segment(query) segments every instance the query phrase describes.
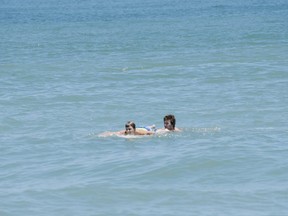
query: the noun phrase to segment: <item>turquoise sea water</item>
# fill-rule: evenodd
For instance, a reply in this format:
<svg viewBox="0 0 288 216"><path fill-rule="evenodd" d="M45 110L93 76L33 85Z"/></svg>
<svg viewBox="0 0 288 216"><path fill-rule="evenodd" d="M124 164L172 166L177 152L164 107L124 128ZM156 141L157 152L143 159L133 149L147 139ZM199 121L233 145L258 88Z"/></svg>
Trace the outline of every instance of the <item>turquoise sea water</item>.
<svg viewBox="0 0 288 216"><path fill-rule="evenodd" d="M138 0L76 1L0 0L0 211L0 216L29 215L171 215L203 216L226 215L281 216L288 215L288 126L287 122L288 116L288 4L287 0L271 1L266 0L234 1L223 0L211 1L187 0L143 1ZM101 132L122 130L126 121L133 120L139 126L155 124L158 128L163 126L163 116L171 113L175 115L182 132L135 139L127 139L116 137L98 137Z"/></svg>

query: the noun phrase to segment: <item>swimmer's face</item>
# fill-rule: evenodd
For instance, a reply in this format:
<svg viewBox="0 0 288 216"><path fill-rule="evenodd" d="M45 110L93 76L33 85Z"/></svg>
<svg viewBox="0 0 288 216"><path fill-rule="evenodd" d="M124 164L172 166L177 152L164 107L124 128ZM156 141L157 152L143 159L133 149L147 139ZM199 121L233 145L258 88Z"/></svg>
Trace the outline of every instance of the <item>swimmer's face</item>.
<svg viewBox="0 0 288 216"><path fill-rule="evenodd" d="M125 128L125 132L126 136L127 134L131 134L130 135L135 133L135 131L133 127L131 126L133 125L126 125Z"/></svg>
<svg viewBox="0 0 288 216"><path fill-rule="evenodd" d="M172 125L171 120L166 120L165 119L164 124L165 129L172 130L174 130L173 123Z"/></svg>

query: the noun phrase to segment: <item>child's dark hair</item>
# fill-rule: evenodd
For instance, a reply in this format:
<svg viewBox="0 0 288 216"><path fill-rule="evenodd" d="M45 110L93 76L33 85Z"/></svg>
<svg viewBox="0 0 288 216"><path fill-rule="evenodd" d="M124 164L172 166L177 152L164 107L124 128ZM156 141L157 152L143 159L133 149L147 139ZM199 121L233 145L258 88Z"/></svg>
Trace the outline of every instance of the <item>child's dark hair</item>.
<svg viewBox="0 0 288 216"><path fill-rule="evenodd" d="M135 131L136 127L136 126L134 122L130 121L129 121L125 124L125 128L130 126L130 124Z"/></svg>

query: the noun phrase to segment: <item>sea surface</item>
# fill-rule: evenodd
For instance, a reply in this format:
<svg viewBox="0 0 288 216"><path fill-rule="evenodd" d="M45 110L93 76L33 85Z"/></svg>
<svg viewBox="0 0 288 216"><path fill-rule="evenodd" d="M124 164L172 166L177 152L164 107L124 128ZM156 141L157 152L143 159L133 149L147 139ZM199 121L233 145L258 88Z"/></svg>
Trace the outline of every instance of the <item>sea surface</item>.
<svg viewBox="0 0 288 216"><path fill-rule="evenodd" d="M0 216L9 216L180 216L288 216L288 0L253 0L246 1L234 0L109 0L105 1L95 0L0 0ZM155 124L157 128L163 128L163 117L167 114L175 114L177 121L176 125L183 132L131 138L113 136L105 137L99 136L102 132L123 130L126 122L131 119L138 127Z"/></svg>

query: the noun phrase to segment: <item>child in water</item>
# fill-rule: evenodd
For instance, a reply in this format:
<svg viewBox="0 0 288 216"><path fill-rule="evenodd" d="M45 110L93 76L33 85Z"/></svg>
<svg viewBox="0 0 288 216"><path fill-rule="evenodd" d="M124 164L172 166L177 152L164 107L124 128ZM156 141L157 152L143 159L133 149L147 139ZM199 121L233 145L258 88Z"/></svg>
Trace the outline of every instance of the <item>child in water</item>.
<svg viewBox="0 0 288 216"><path fill-rule="evenodd" d="M125 125L125 130L120 131L116 132L107 132L100 134L100 136L104 136L119 135L150 135L154 134L154 131L152 129L153 126L149 127L137 128L136 127L135 123L131 121L128 121Z"/></svg>
<svg viewBox="0 0 288 216"><path fill-rule="evenodd" d="M155 133L148 127L144 127L138 128L137 129L135 123L131 121L128 121L125 125L125 129L124 134L126 135L130 134L128 135L151 135Z"/></svg>

